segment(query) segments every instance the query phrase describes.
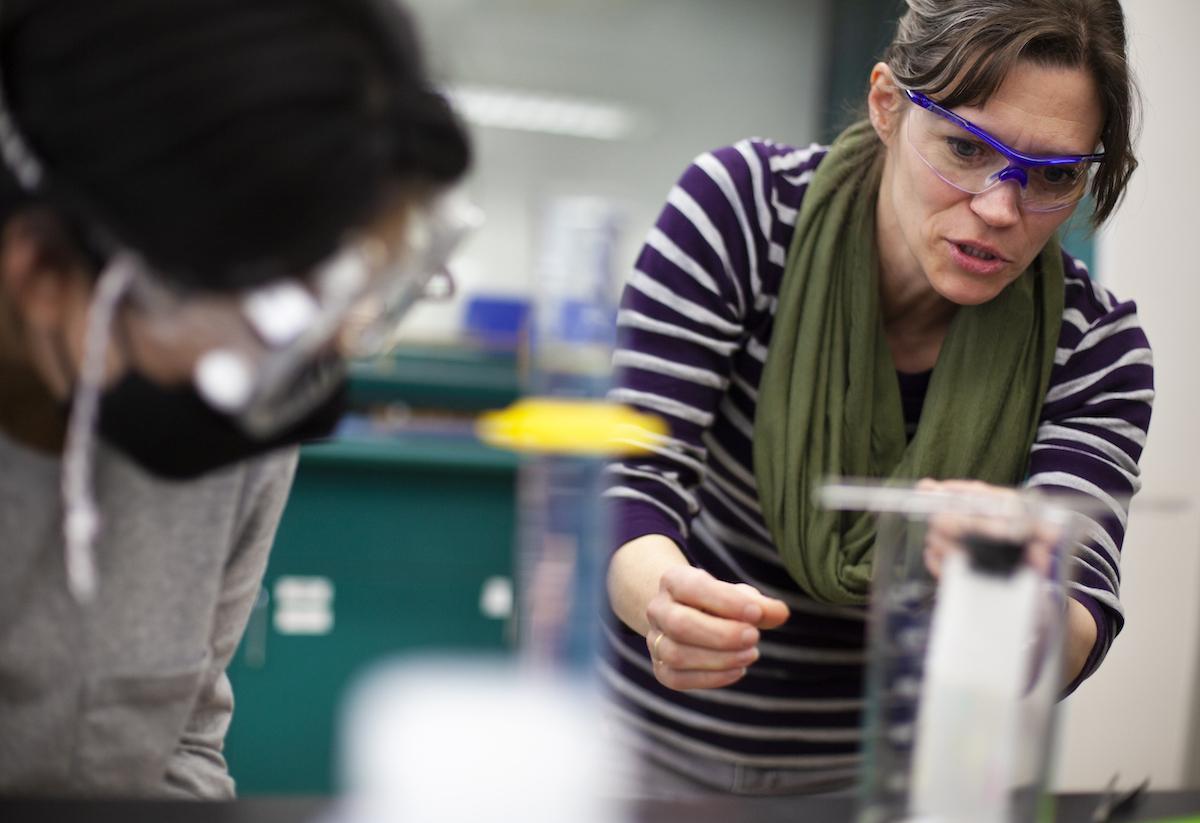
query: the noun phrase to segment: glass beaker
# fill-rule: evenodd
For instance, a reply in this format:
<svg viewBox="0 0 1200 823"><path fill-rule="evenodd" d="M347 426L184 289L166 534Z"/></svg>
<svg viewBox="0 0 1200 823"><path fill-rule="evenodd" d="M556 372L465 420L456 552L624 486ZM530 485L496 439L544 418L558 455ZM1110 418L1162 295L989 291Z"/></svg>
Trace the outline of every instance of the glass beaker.
<svg viewBox="0 0 1200 823"><path fill-rule="evenodd" d="M1085 522L1079 513L1089 507L1082 500L1011 490L947 491L854 483L826 484L819 495L826 508L878 518L870 609L859 823L934 821L941 823L1025 823L1036 820L1048 773L1056 704L1064 686L1063 651L1068 601L1064 570Z"/></svg>

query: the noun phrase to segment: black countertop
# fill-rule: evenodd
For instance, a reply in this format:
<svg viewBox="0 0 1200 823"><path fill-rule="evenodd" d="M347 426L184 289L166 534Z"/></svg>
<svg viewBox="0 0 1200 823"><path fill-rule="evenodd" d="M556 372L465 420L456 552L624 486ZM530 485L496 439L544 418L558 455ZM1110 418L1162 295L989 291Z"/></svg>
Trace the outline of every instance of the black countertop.
<svg viewBox="0 0 1200 823"><path fill-rule="evenodd" d="M223 803L144 801L0 800L0 823L31 823L45 821L85 821L89 823L136 823L141 820L156 823L335 823L334 800L322 797L258 797ZM634 804L631 821L662 823L840 823L852 820L855 806L853 799L796 797L746 798L730 797L698 803L647 801ZM1174 819L1195 815L1200 822L1200 791L1180 792L1149 792L1126 814L1112 818L1116 821L1149 821ZM1094 794L1066 794L1055 797L1055 820L1061 823L1089 823L1101 797Z"/></svg>

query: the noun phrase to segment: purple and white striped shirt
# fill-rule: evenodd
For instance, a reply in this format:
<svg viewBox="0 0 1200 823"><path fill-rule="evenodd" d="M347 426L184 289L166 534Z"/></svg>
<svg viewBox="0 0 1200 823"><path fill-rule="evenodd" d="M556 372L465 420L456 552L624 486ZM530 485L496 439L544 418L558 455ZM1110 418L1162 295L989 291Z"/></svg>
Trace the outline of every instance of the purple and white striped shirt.
<svg viewBox="0 0 1200 823"><path fill-rule="evenodd" d="M650 454L611 464L608 496L615 511L616 545L652 532L673 538L692 562L722 580L747 583L787 603L793 616L782 628L762 633L761 657L738 683L723 689L679 692L662 687L655 679L644 639L611 617L603 672L620 718L671 752L750 766L811 771L814 785L852 777L858 767L865 653L865 610L818 604L803 593L788 574L761 518L752 463L752 433L759 383L769 344L780 280L805 188L826 150L816 145L801 149L752 138L697 158L672 190L626 284L621 304L614 399L665 417L671 434L652 443ZM1120 302L1088 278L1083 264L1066 256L1064 317L1052 376L1031 458L1027 486L1064 488L1096 497L1112 512L1099 520L1076 562L1071 594L1097 618L1098 638L1080 681L1095 670L1123 622L1119 591L1119 555L1125 529L1128 498L1136 491L1153 396L1152 356L1132 302Z"/></svg>

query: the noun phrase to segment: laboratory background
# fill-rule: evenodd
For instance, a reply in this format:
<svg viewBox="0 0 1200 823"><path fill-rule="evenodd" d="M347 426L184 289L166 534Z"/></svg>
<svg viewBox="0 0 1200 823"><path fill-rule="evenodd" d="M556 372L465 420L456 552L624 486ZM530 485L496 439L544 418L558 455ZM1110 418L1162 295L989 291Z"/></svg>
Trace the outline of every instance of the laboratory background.
<svg viewBox="0 0 1200 823"><path fill-rule="evenodd" d="M418 306L405 322L403 344L394 359L356 367L352 388L355 411L333 443L306 448L258 603L230 672L238 702L226 748L241 795L330 792L335 788L339 714L350 683L381 660L418 654L505 655L512 650L518 456L481 445L468 435L478 414L516 400L528 375L528 320L556 204L583 196L614 216L613 295L673 182L692 156L752 135L800 145L830 140L861 106L870 67L890 35L897 3L879 0L412 0L434 70L472 130L478 158L466 188L487 218L453 263L458 289L446 300ZM1140 498L1135 499L1123 556L1123 596L1129 621L1101 670L1061 706L1053 786L1060 790L1095 790L1116 774L1164 789L1200 786L1200 695L1196 673L1200 642L1200 441L1193 421L1200 385L1195 353L1200 346L1193 308L1200 299L1200 263L1189 242L1200 228L1199 177L1192 144L1200 130L1194 79L1194 34L1200 30L1200 1L1126 0L1133 62L1145 101L1139 169L1118 215L1094 238L1078 216L1065 243L1106 286L1137 303L1155 353L1158 391Z"/></svg>

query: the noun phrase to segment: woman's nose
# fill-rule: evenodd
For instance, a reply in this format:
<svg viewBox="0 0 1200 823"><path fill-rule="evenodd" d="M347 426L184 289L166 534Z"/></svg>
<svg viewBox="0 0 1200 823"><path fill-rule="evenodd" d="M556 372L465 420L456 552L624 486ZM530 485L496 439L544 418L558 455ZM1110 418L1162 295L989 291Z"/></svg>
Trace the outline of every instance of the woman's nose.
<svg viewBox="0 0 1200 823"><path fill-rule="evenodd" d="M1021 208L1021 190L1019 182L1015 179L1008 179L973 197L971 201L971 209L990 226L1001 227L1012 226L1020 220Z"/></svg>

